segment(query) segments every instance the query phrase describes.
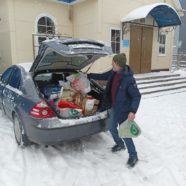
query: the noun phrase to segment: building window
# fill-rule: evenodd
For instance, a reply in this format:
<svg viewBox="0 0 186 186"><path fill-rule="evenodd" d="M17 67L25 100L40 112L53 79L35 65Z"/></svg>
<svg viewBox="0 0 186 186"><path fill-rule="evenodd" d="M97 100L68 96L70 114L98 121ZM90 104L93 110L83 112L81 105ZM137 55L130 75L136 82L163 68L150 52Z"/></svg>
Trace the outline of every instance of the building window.
<svg viewBox="0 0 186 186"><path fill-rule="evenodd" d="M166 34L164 33L160 33L159 36L159 54L161 55L165 55L166 43Z"/></svg>
<svg viewBox="0 0 186 186"><path fill-rule="evenodd" d="M55 34L55 27L54 23L51 18L50 18L46 16L42 17L38 20L38 21L37 25L39 37L38 38L38 44L40 45L42 41L46 40L49 36Z"/></svg>
<svg viewBox="0 0 186 186"><path fill-rule="evenodd" d="M113 53L120 53L120 40L121 34L120 36L121 32L119 29L111 29L111 45Z"/></svg>

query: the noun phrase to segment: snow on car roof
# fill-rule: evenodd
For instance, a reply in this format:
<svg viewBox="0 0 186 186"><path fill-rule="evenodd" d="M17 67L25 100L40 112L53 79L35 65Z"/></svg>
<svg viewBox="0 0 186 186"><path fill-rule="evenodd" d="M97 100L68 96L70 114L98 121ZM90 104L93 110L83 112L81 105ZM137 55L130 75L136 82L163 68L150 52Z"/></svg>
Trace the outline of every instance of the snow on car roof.
<svg viewBox="0 0 186 186"><path fill-rule="evenodd" d="M28 62L24 63L17 64L18 66L22 66L28 73L30 69L33 63L34 62Z"/></svg>

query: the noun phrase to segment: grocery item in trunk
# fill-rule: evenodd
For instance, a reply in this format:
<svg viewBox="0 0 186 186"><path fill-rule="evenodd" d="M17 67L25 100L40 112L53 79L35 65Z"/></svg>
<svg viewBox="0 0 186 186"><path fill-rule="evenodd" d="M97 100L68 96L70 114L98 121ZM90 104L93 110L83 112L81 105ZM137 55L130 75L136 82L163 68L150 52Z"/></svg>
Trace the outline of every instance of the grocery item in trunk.
<svg viewBox="0 0 186 186"><path fill-rule="evenodd" d="M82 109L78 109L66 108L62 108L64 109L60 109L60 116L64 118L76 118L81 116L82 114Z"/></svg>
<svg viewBox="0 0 186 186"><path fill-rule="evenodd" d="M90 86L90 82L87 77L86 74L80 73L75 73L73 74L72 74L66 78L69 82L70 80L71 86L72 88L78 92L83 93L81 94L85 94L89 92L90 92L91 88Z"/></svg>
<svg viewBox="0 0 186 186"><path fill-rule="evenodd" d="M75 93L73 90L67 89L63 89L63 91L60 98L64 100L71 101L73 101L73 97Z"/></svg>
<svg viewBox="0 0 186 186"><path fill-rule="evenodd" d="M61 108L77 108L77 109L81 107L78 106L73 102L68 101L64 100L60 100L58 103L58 107Z"/></svg>
<svg viewBox="0 0 186 186"><path fill-rule="evenodd" d="M84 98L82 103L82 107L84 116L91 115L94 113L92 112L94 108L94 104L95 100L92 96L87 96L85 97Z"/></svg>
<svg viewBox="0 0 186 186"><path fill-rule="evenodd" d="M83 100L85 97L85 95L84 95L79 92L75 93L75 95L73 96L73 100L75 104L82 108L83 106Z"/></svg>
<svg viewBox="0 0 186 186"><path fill-rule="evenodd" d="M58 99L60 95L61 89L62 88L58 85L48 84L50 85L46 85L43 90L43 92L46 98L50 100Z"/></svg>
<svg viewBox="0 0 186 186"><path fill-rule="evenodd" d="M87 111L92 111L94 106L94 103L95 99L91 96L86 96L85 109Z"/></svg>

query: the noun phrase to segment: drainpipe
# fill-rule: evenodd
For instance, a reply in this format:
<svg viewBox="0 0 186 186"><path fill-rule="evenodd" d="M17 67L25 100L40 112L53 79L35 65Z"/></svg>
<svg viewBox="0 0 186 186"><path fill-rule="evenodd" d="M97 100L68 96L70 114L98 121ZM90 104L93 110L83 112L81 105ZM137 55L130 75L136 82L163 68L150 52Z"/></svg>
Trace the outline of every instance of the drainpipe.
<svg viewBox="0 0 186 186"><path fill-rule="evenodd" d="M72 30L72 36L70 37L74 37L74 21L73 16L74 18L73 11L73 5L68 5L68 15L69 21L70 21L72 25L71 24Z"/></svg>
<svg viewBox="0 0 186 186"><path fill-rule="evenodd" d="M73 9L72 5L68 5L69 11L68 9L69 13L69 19L72 23L73 19Z"/></svg>

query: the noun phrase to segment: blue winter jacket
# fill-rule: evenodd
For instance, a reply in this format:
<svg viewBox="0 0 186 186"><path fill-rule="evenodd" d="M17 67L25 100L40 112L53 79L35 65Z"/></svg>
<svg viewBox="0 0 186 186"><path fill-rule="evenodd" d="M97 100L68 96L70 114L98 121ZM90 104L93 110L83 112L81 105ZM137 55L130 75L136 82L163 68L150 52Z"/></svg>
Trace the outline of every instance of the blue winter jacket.
<svg viewBox="0 0 186 186"><path fill-rule="evenodd" d="M129 66L126 66L124 70L121 73L123 74L121 80L120 79L120 84L117 90L115 103L113 107L115 111L115 119L120 123L127 119L129 112L131 112L136 113L140 103L141 95L138 88L137 87L136 82L133 76L133 72L131 70ZM112 70L102 74L97 74L93 73L88 76L90 78L97 80L108 80L103 99L103 104L108 108L106 109L111 108L112 104L112 99L111 92L112 82L115 72Z"/></svg>

